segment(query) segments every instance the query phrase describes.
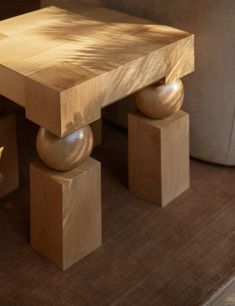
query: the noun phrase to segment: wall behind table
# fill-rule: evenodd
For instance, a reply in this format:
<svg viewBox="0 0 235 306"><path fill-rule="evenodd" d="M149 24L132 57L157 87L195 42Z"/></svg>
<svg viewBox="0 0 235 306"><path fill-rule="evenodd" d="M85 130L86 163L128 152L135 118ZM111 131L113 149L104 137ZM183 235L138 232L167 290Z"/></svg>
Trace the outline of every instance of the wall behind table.
<svg viewBox="0 0 235 306"><path fill-rule="evenodd" d="M235 1L231 0L159 0L147 0L143 1L133 0L87 0L86 2L103 4L108 7L146 18L154 21L183 29L196 34L196 71L191 75L184 78L184 82L186 90L186 95L184 109L190 113L191 121L191 155L205 160L218 163L235 165L235 126L234 122L235 106L235 34ZM107 111L109 117L111 116L113 120L125 125L126 116L122 114L128 110L134 108L130 101L125 99L124 108L121 104L117 105L117 109L113 106Z"/></svg>

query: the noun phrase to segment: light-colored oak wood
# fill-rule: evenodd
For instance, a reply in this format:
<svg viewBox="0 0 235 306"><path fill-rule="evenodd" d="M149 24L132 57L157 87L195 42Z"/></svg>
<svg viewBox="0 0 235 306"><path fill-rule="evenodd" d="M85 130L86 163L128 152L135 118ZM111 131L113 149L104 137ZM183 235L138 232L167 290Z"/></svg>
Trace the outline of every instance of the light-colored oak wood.
<svg viewBox="0 0 235 306"><path fill-rule="evenodd" d="M50 7L0 22L0 33L5 36L0 42L0 93L26 108L26 114L29 119L60 137L68 134L100 118L101 108L135 92L165 77L167 82L173 81L193 71L194 67L194 37L189 33L166 26L155 24L149 21L97 6L81 4L78 0L76 14L56 7ZM15 83L12 89L11 83Z"/></svg>
<svg viewBox="0 0 235 306"><path fill-rule="evenodd" d="M101 229L101 182L100 163L90 158L76 169L68 172L60 172L51 170L43 165L41 162L34 162L31 166L30 172L31 180L31 243L33 248L46 257L60 268L64 270L100 246L102 238Z"/></svg>
<svg viewBox="0 0 235 306"><path fill-rule="evenodd" d="M183 192L189 188L190 181L189 158L189 117L185 112L180 111L162 120L154 120L146 117L138 111L133 113L129 114L128 118L129 150L129 186L131 191L142 198L153 202L159 205L163 206L169 203Z"/></svg>
<svg viewBox="0 0 235 306"><path fill-rule="evenodd" d="M49 167L56 170L66 171L71 170L77 167L83 163L89 156L93 148L93 135L92 130L90 126L86 126L68 135L61 138L55 135L48 131L44 128L40 128L37 137L37 150L40 157L43 162Z"/></svg>
<svg viewBox="0 0 235 306"><path fill-rule="evenodd" d="M1 39L7 38L7 36L2 34L0 34L0 40L3 40Z"/></svg>
<svg viewBox="0 0 235 306"><path fill-rule="evenodd" d="M16 129L15 116L12 114L4 114L4 111L0 116L0 197L1 197L18 188L19 183L18 168L18 157L16 137Z"/></svg>
<svg viewBox="0 0 235 306"><path fill-rule="evenodd" d="M183 84L181 80L177 80L168 84L162 83L146 87L135 94L135 98L138 109L145 115L148 117L156 119L162 119L167 117L180 110L183 103L184 97L184 89Z"/></svg>

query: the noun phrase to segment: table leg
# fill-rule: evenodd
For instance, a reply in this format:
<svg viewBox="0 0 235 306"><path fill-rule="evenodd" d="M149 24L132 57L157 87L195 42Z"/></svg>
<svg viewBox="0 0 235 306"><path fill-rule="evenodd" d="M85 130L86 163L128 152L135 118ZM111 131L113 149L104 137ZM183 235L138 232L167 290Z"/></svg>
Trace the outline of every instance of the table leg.
<svg viewBox="0 0 235 306"><path fill-rule="evenodd" d="M30 178L31 180L31 243L34 249L35 249L59 267L64 270L86 255L90 253L101 245L101 177L100 163L89 157L93 146L93 139L91 128L87 126L63 138L59 138L42 128L39 131L37 138L37 147L39 155L42 161L36 161L31 164Z"/></svg>
<svg viewBox="0 0 235 306"><path fill-rule="evenodd" d="M18 188L19 183L18 162L18 157L16 137L16 129L15 116L12 114L4 114L4 111L0 116L0 198L12 191Z"/></svg>
<svg viewBox="0 0 235 306"><path fill-rule="evenodd" d="M142 198L153 202L161 206L168 204L188 188L190 183L189 156L189 119L188 114L180 110L183 100L183 87L181 81L177 81L170 84L161 84L158 86L152 86L141 91L137 94L136 99L137 105L141 112L139 111L129 114L128 119L129 149L129 186L131 191Z"/></svg>

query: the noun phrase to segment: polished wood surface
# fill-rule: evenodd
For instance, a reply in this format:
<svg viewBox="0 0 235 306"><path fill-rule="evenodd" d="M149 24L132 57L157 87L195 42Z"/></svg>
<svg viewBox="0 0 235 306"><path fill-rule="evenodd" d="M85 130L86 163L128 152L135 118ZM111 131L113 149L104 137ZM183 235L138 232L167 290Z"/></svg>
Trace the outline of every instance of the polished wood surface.
<svg viewBox="0 0 235 306"><path fill-rule="evenodd" d="M142 198L153 202L161 206L168 204L183 192L188 189L190 184L189 157L189 115L182 111L179 111L171 116L161 120L153 120L146 117L139 112L129 113L128 120L128 144L129 150L128 154L129 170L129 187L132 192Z"/></svg>
<svg viewBox="0 0 235 306"><path fill-rule="evenodd" d="M163 119L179 111L183 103L184 97L184 89L182 81L180 79L168 84L158 84L146 87L135 94L136 105L141 112L146 116L150 118L159 119Z"/></svg>
<svg viewBox="0 0 235 306"><path fill-rule="evenodd" d="M43 165L41 162L34 162L31 166L31 241L32 247L46 257L60 268L64 270L100 246L102 238L101 229L101 182L100 163L90 158L78 168L68 172L60 172L51 170Z"/></svg>
<svg viewBox="0 0 235 306"><path fill-rule="evenodd" d="M12 114L8 114L3 111L0 114L0 197L1 197L9 193L18 188L19 183L18 166L18 156L16 136L16 129L15 116Z"/></svg>
<svg viewBox="0 0 235 306"><path fill-rule="evenodd" d="M54 135L48 131L44 128L40 128L37 137L37 150L39 155L41 159L47 166L53 168L51 169L66 171L71 170L77 167L83 163L90 155L92 151L93 147L93 135L92 130L90 126L86 126L62 138Z"/></svg>
<svg viewBox="0 0 235 306"><path fill-rule="evenodd" d="M100 118L100 109L164 77L168 83L193 71L194 67L194 37L188 33L166 26L154 24L149 21L134 17L97 6L78 3L78 13L74 14L56 7L50 7L0 22L0 31L2 38L0 44L0 93L26 108L27 117L31 120L47 129L58 136L63 136ZM11 83L15 83L12 89Z"/></svg>

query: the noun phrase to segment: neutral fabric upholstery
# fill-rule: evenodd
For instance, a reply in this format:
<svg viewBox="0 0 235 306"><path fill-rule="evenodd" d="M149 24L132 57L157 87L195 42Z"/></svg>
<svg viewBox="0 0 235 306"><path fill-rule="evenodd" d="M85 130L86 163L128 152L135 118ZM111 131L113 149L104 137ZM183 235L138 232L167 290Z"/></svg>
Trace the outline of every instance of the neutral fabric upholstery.
<svg viewBox="0 0 235 306"><path fill-rule="evenodd" d="M228 165L235 165L235 55L235 1L231 0L161 0L148 0L144 1L128 0L91 0L89 2L99 2L112 8L121 10L132 14L137 15L165 24L184 29L188 31L196 34L196 69L195 73L185 78L186 96L184 109L190 113L191 121L191 155L198 158L208 161Z"/></svg>

